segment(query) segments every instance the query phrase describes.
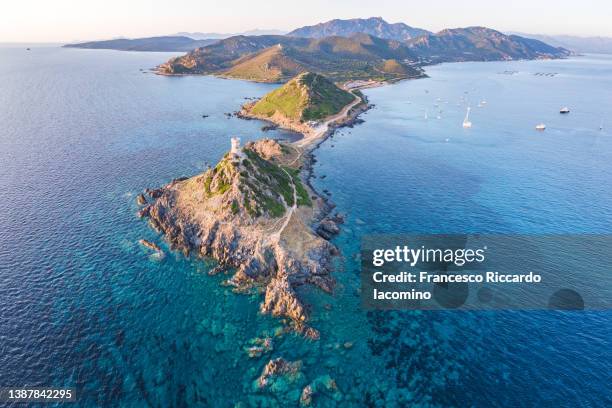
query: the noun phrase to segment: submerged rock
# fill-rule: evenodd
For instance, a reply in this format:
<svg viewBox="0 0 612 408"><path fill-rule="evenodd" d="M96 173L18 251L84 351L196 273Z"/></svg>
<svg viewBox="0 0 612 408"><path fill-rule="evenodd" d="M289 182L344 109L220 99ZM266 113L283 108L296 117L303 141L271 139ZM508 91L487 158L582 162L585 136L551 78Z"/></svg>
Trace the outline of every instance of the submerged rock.
<svg viewBox="0 0 612 408"><path fill-rule="evenodd" d="M310 406L312 403L312 397L314 392L312 387L311 385L307 385L303 390L301 395L300 398L300 405L305 406Z"/></svg>
<svg viewBox="0 0 612 408"><path fill-rule="evenodd" d="M250 358L257 358L264 354L273 351L273 345L272 338L267 337L265 338L256 338L251 340L250 343L251 345L246 347L245 350Z"/></svg>
<svg viewBox="0 0 612 408"><path fill-rule="evenodd" d="M312 340L316 341L320 339L320 332L317 330L311 327L309 327L304 330L304 336L309 339Z"/></svg>
<svg viewBox="0 0 612 408"><path fill-rule="evenodd" d="M278 127L278 125L274 124L270 124L262 127L261 130L265 132L273 130L276 130Z"/></svg>
<svg viewBox="0 0 612 408"><path fill-rule="evenodd" d="M320 395L331 399L336 402L341 401L343 397L338 388L335 380L326 374L317 378L303 389L300 399L300 405L305 406L310 406L313 402L315 396Z"/></svg>
<svg viewBox="0 0 612 408"><path fill-rule="evenodd" d="M257 381L258 388L263 388L268 386L273 379L280 376L287 376L289 381L295 380L301 373L302 362L300 361L291 362L280 357L271 360L267 363Z"/></svg>
<svg viewBox="0 0 612 408"><path fill-rule="evenodd" d="M142 246L146 247L153 250L157 252L162 252L162 249L156 244L150 241L144 239L140 239L139 242Z"/></svg>

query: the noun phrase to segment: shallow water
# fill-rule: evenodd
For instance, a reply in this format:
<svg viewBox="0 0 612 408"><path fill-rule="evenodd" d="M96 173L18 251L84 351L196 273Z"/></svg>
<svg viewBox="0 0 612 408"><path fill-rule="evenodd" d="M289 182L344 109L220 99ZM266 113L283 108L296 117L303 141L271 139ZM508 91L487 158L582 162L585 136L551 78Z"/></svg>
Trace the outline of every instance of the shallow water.
<svg viewBox="0 0 612 408"><path fill-rule="evenodd" d="M571 232L610 233L612 194L608 187L612 169L612 133L596 130L611 105L612 61L609 57L586 57L565 61L451 64L428 68L431 78L365 91L376 107L363 116L367 122L352 129L343 129L321 146L315 171L317 188L329 190L339 210L347 214L347 224L337 241L343 253L338 272L339 288L334 297L310 290L303 294L313 305L313 325L321 330L322 340L314 343L288 333L274 338L274 352L257 359L248 359L245 350L251 339L278 333L280 321L258 314L259 295L239 296L220 284L224 276L208 277L209 264L167 251L163 259L154 258L136 242L141 238L164 242L136 216L135 195L147 187L159 186L176 177L198 173L228 150L230 136L238 135L245 141L266 136L288 137L284 132L261 132L262 122L227 119L223 113L235 111L246 97L261 96L274 86L206 77L165 78L141 72L167 59L171 54L35 48L30 51L0 48L0 106L1 140L0 200L7 206L0 220L0 386L47 385L77 387L79 406L231 406L235 403L275 406L295 402L306 383L326 384L335 378L339 393L320 386L315 398L316 406L417 404L422 405L569 405L600 406L610 399L610 312L588 313L504 312L492 313L364 313L360 308L357 254L361 235L371 232ZM302 377L260 392L253 384L269 357L303 360ZM472 104L472 130L461 129L466 101ZM441 98L442 118L436 120L435 99ZM543 120L549 128L542 134L532 128ZM567 117L556 113L563 104L573 109ZM555 77L532 76L532 72L559 72ZM505 70L518 70L516 75L497 74ZM480 99L488 100L483 108L475 107Z"/></svg>

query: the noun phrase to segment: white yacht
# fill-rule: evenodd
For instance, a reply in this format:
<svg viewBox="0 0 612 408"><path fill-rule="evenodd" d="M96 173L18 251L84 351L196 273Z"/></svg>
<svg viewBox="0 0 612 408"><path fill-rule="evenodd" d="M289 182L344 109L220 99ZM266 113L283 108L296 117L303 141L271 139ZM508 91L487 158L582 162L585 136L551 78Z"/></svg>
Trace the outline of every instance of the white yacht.
<svg viewBox="0 0 612 408"><path fill-rule="evenodd" d="M541 123L537 125L536 125L535 129L539 131L544 131L546 129L546 125L542 123Z"/></svg>
<svg viewBox="0 0 612 408"><path fill-rule="evenodd" d="M466 115L463 122L463 127L466 128L470 128L472 127L472 123L469 119L469 114L471 109L468 105Z"/></svg>

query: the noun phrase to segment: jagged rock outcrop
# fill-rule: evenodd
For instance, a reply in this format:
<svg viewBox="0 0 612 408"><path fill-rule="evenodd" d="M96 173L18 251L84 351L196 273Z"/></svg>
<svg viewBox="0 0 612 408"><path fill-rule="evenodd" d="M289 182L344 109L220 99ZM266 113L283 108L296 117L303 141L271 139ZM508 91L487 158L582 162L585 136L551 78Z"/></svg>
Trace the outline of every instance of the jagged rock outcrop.
<svg viewBox="0 0 612 408"><path fill-rule="evenodd" d="M145 198L144 194L140 193L139 195L138 193L136 200L138 205L146 205L147 203L146 196Z"/></svg>
<svg viewBox="0 0 612 408"><path fill-rule="evenodd" d="M326 218L320 222L316 230L317 234L318 234L325 239L329 240L339 233L340 230L335 221L329 218Z"/></svg>
<svg viewBox="0 0 612 408"><path fill-rule="evenodd" d="M281 157L283 153L281 145L278 141L271 139L264 139L257 142L249 142L245 147L254 151L258 154L264 159L268 160Z"/></svg>

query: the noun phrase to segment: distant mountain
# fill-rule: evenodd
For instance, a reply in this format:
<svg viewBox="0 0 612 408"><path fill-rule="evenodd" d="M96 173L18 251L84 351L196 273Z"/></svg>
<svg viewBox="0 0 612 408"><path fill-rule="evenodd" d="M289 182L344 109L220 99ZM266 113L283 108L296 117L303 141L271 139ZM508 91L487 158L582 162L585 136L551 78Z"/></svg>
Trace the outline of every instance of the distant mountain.
<svg viewBox="0 0 612 408"><path fill-rule="evenodd" d="M238 33L213 33L191 32L181 32L174 35L180 36L184 36L189 37L196 40L205 39L223 39L239 35L283 35L287 32L282 30L268 29L256 29Z"/></svg>
<svg viewBox="0 0 612 408"><path fill-rule="evenodd" d="M183 36L162 36L156 37L130 39L117 39L101 41L97 41L69 44L64 45L64 47L71 48L100 49L108 49L128 51L162 51L166 52L181 51L188 51L214 43L219 40L213 39L195 40L191 38Z"/></svg>
<svg viewBox="0 0 612 408"><path fill-rule="evenodd" d="M422 59L426 63L431 63L455 61L482 61L528 59L564 58L571 53L566 49L554 47L538 40L526 38L515 35L506 35L498 31L483 27L467 27L469 28L446 29L434 34L428 34L409 40L407 43L413 53Z"/></svg>
<svg viewBox="0 0 612 408"><path fill-rule="evenodd" d="M305 72L291 80L281 87L269 93L249 108L249 113L257 116L269 118L281 116L290 120L302 122L322 119L338 113L347 105L355 100L355 96L348 92L339 88L332 82L323 76L315 73Z"/></svg>
<svg viewBox="0 0 612 408"><path fill-rule="evenodd" d="M401 41L406 41L416 37L431 33L426 30L409 26L403 23L390 24L380 17L372 17L365 19L352 19L344 20L336 19L315 25L302 27L292 31L286 35L298 37L321 38L331 36L339 36L348 37L357 33L366 33L380 38Z"/></svg>
<svg viewBox="0 0 612 408"><path fill-rule="evenodd" d="M181 57L173 58L158 68L160 73L173 75L180 74L215 74L265 82L278 82L283 81L299 72L308 71L316 72L327 76L335 81L362 79L374 79L384 81L392 81L405 78L423 76L422 71L410 65L416 58L408 46L400 42L378 38L365 34L357 34L350 37L305 38L286 36L239 36L226 39L205 47L199 48Z"/></svg>
<svg viewBox="0 0 612 408"><path fill-rule="evenodd" d="M544 35L536 34L512 33L520 36L528 38L536 39L557 47L562 47L578 53L591 53L612 54L612 37L585 37L565 35Z"/></svg>
<svg viewBox="0 0 612 408"><path fill-rule="evenodd" d="M175 36L188 37L195 40L208 39L224 39L232 36L236 34L232 34L216 33L212 32L208 33L202 32L178 32L169 36Z"/></svg>

